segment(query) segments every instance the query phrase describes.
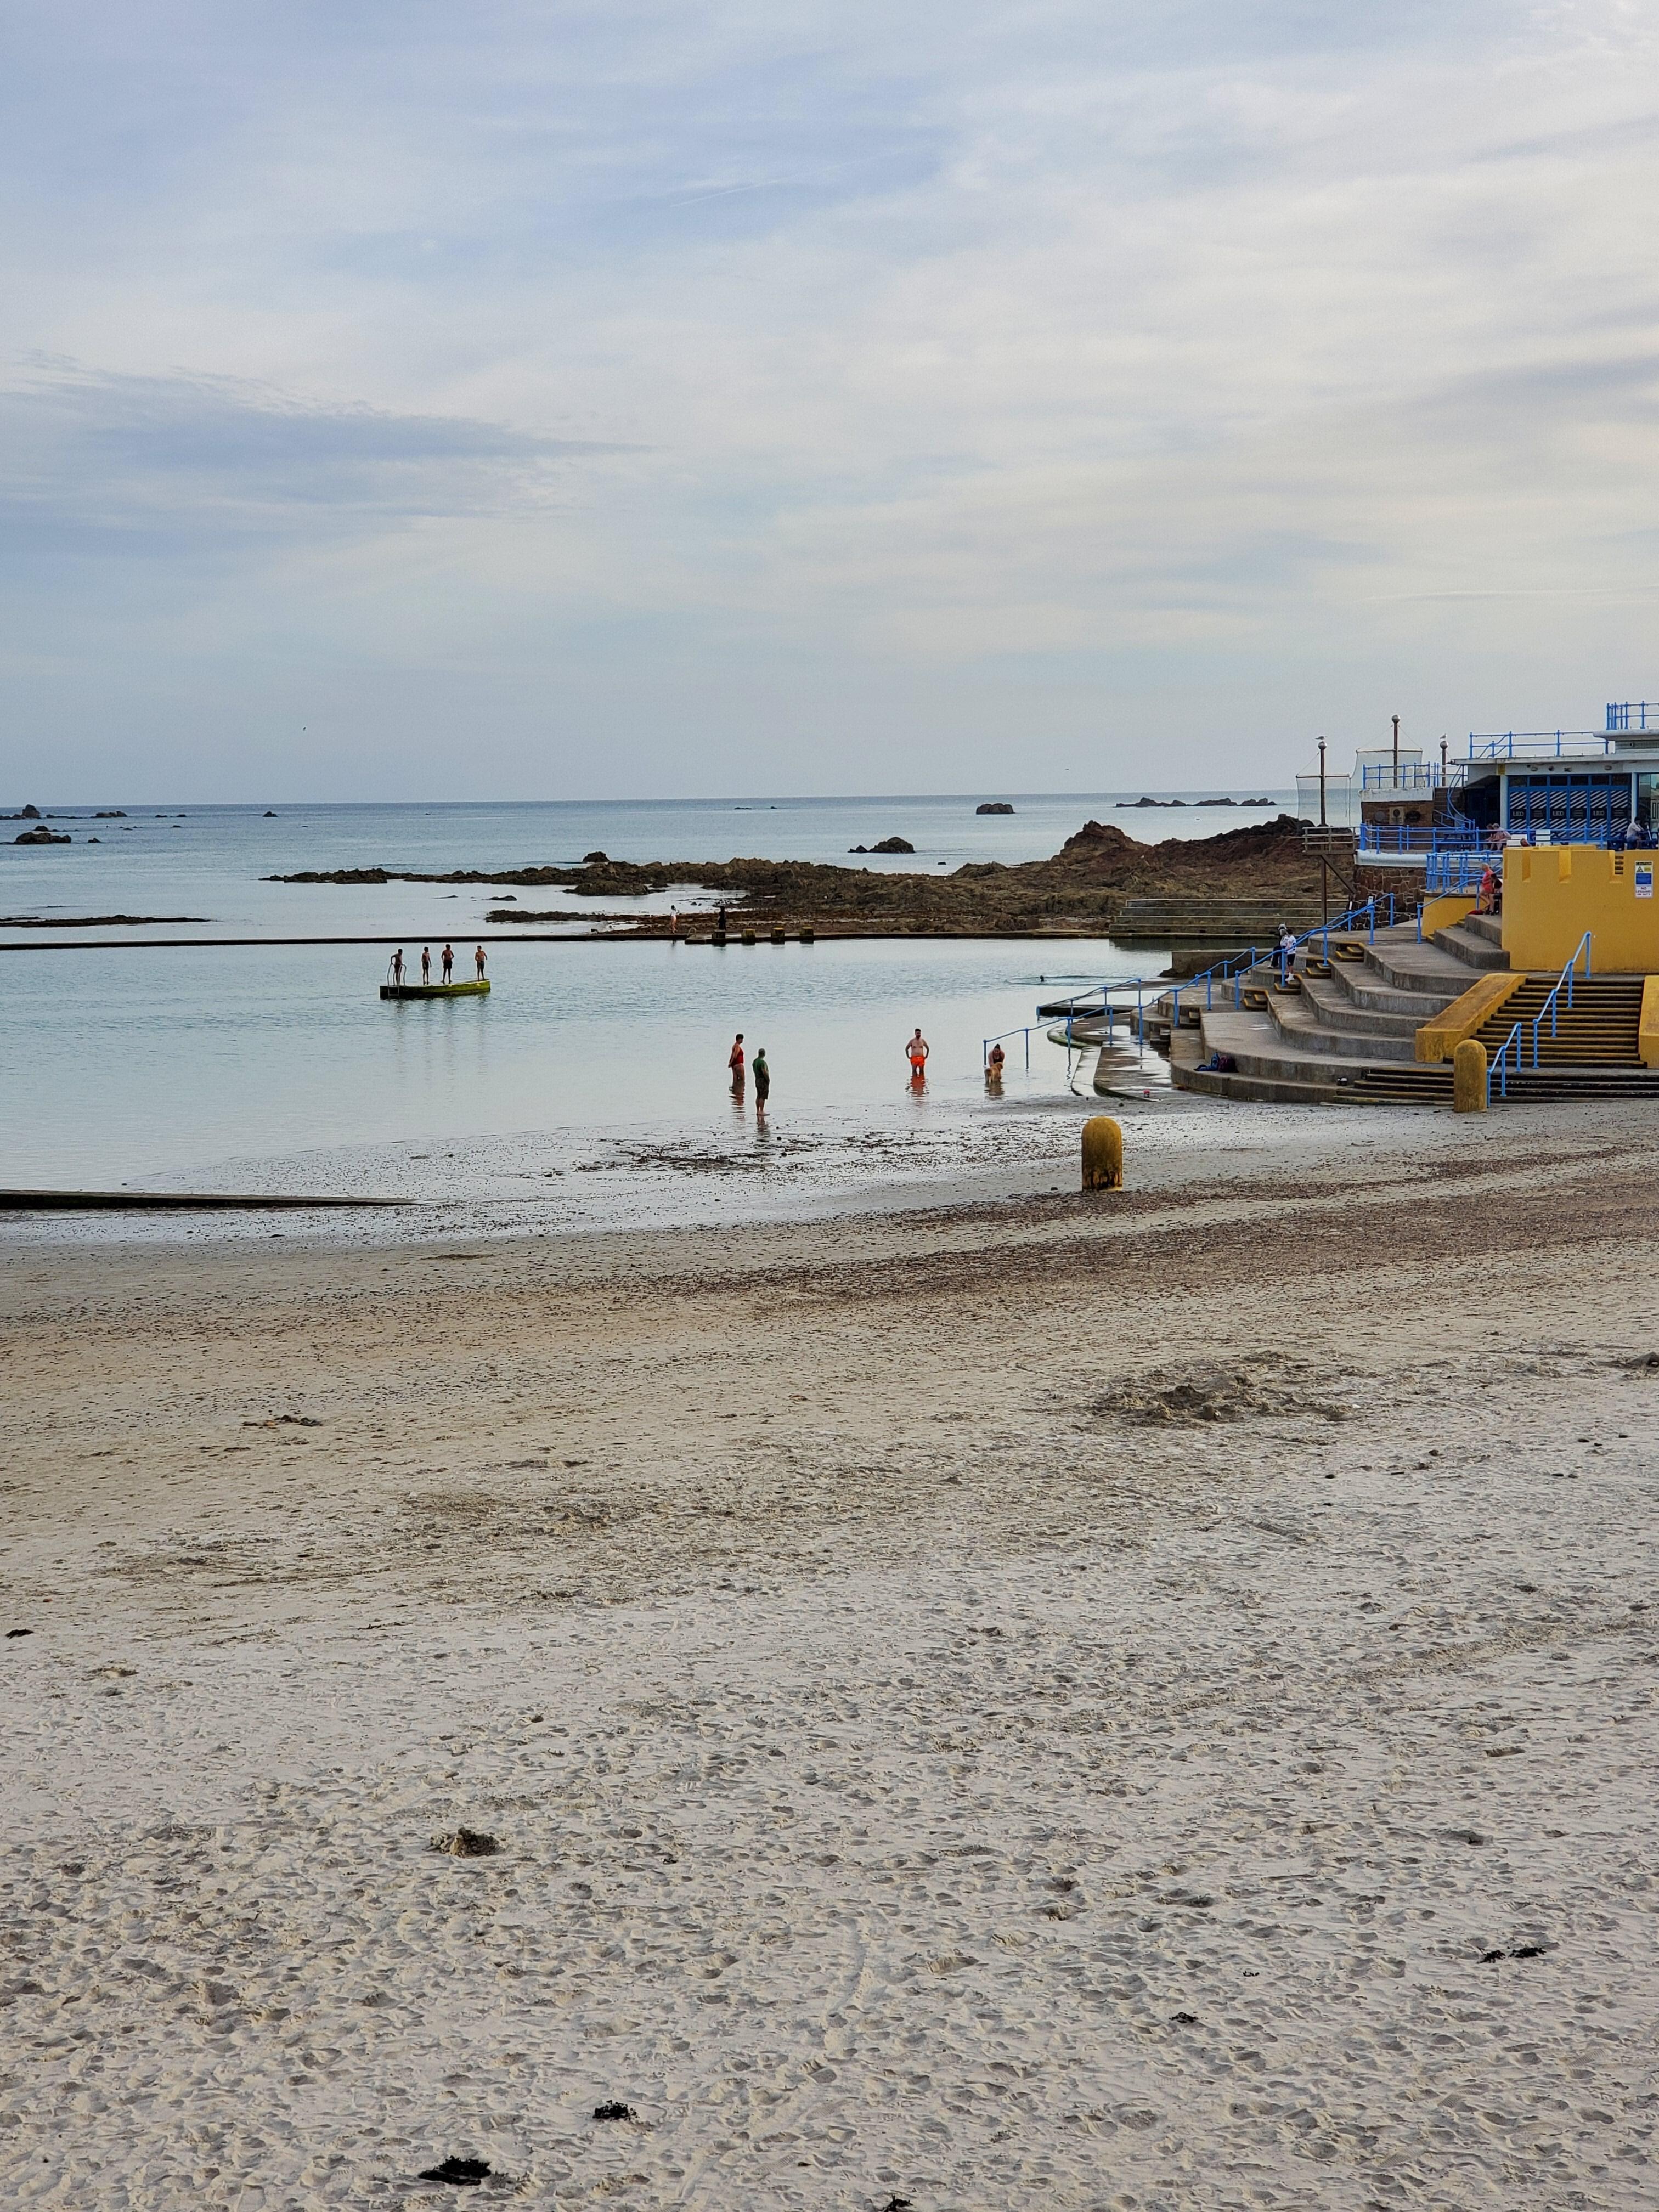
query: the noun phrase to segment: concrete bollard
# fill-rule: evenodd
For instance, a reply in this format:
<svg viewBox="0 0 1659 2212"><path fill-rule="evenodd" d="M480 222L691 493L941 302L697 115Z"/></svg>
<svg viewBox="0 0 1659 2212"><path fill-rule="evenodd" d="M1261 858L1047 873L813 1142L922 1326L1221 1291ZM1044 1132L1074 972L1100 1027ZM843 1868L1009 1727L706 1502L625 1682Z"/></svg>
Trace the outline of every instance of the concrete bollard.
<svg viewBox="0 0 1659 2212"><path fill-rule="evenodd" d="M1487 1108L1488 1056L1485 1046L1473 1037L1459 1042L1453 1054L1453 1110L1461 1113L1484 1111Z"/></svg>
<svg viewBox="0 0 1659 2212"><path fill-rule="evenodd" d="M741 943L746 946L754 946L757 942L757 932L752 928L745 928L741 933Z"/></svg>
<svg viewBox="0 0 1659 2212"><path fill-rule="evenodd" d="M783 945L787 941L786 931L784 926L780 924L773 927L770 933L770 942L775 945Z"/></svg>
<svg viewBox="0 0 1659 2212"><path fill-rule="evenodd" d="M814 942L815 932L812 925L809 924L802 926L799 933L799 942L804 945L809 945Z"/></svg>
<svg viewBox="0 0 1659 2212"><path fill-rule="evenodd" d="M1121 1125L1112 1117L1099 1115L1086 1120L1082 1131L1082 1188L1085 1192L1123 1188L1123 1142Z"/></svg>

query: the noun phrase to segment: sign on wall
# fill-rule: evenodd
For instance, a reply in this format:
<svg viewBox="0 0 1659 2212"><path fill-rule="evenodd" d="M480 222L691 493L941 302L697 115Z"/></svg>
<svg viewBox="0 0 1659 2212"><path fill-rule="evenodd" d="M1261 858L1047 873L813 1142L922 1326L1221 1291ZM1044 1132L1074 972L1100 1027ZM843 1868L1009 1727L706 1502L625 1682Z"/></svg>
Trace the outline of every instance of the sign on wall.
<svg viewBox="0 0 1659 2212"><path fill-rule="evenodd" d="M1634 869L1634 896L1638 899L1651 899L1653 896L1654 872L1652 864L1638 862Z"/></svg>

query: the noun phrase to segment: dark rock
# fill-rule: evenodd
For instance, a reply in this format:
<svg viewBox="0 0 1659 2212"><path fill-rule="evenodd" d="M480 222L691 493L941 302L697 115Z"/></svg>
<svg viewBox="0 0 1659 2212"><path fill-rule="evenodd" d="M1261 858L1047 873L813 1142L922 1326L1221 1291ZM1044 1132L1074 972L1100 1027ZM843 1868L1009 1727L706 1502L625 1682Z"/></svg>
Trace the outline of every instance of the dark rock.
<svg viewBox="0 0 1659 2212"><path fill-rule="evenodd" d="M463 1826L453 1832L433 1839L431 1848L439 1852L459 1857L470 1858L497 1855L502 1847L493 1835L471 1830Z"/></svg>
<svg viewBox="0 0 1659 2212"><path fill-rule="evenodd" d="M43 822L36 827L19 835L13 842L17 845L52 845L71 842L71 837L66 833L57 833L48 829Z"/></svg>
<svg viewBox="0 0 1659 2212"><path fill-rule="evenodd" d="M273 818L278 818L273 810L266 810L262 818L270 819Z"/></svg>
<svg viewBox="0 0 1659 2212"><path fill-rule="evenodd" d="M1011 804L1005 802L982 802L975 807L975 814L981 816L1000 815L1012 815L1016 811Z"/></svg>
<svg viewBox="0 0 1659 2212"><path fill-rule="evenodd" d="M630 2106L619 2100L610 2100L595 2106L592 2116L594 2120L605 2122L619 2121L631 2121L637 2118L637 2112Z"/></svg>
<svg viewBox="0 0 1659 2212"><path fill-rule="evenodd" d="M477 2186L490 2175L492 2169L487 2162L474 2159L447 2157L438 2165L421 2172L416 2178L459 2186Z"/></svg>
<svg viewBox="0 0 1659 2212"><path fill-rule="evenodd" d="M126 819L125 810L99 810L95 811L94 819Z"/></svg>
<svg viewBox="0 0 1659 2212"><path fill-rule="evenodd" d="M602 850L592 850L583 855L583 865L608 864L609 855Z"/></svg>
<svg viewBox="0 0 1659 2212"><path fill-rule="evenodd" d="M1188 2026L1198 2024L1198 2016L1186 2011L1181 2011L1171 2016L1171 2025Z"/></svg>
<svg viewBox="0 0 1659 2212"><path fill-rule="evenodd" d="M28 820L38 820L41 818L40 810L31 803L22 808L18 818Z"/></svg>
<svg viewBox="0 0 1659 2212"><path fill-rule="evenodd" d="M850 854L866 854L869 848L864 845L860 844L848 849Z"/></svg>
<svg viewBox="0 0 1659 2212"><path fill-rule="evenodd" d="M916 848L910 842L900 836L894 836L880 841L869 849L874 854L914 854Z"/></svg>
<svg viewBox="0 0 1659 2212"><path fill-rule="evenodd" d="M28 1637L34 1632L32 1629L25 1627L9 1630L5 1633L8 1640Z"/></svg>

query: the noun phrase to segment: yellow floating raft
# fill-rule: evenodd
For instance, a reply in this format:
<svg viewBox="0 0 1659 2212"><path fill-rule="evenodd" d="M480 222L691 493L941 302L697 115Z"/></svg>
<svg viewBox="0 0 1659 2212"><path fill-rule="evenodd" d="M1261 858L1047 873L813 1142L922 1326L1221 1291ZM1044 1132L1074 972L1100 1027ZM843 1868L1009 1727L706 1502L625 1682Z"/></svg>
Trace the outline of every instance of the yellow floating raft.
<svg viewBox="0 0 1659 2212"><path fill-rule="evenodd" d="M446 998L464 995L485 995L490 992L490 981L487 978L469 981L423 985L404 984L401 985L384 984L380 987L380 1000L420 1000Z"/></svg>

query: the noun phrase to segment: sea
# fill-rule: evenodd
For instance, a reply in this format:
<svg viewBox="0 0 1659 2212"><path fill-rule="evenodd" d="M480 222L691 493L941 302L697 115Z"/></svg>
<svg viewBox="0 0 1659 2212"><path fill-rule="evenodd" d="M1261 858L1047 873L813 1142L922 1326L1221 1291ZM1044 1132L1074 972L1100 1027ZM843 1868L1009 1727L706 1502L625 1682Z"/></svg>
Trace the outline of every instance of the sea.
<svg viewBox="0 0 1659 2212"><path fill-rule="evenodd" d="M588 939L631 913L708 904L688 884L649 898L586 902L558 890L516 891L529 907L583 908L582 921L537 927L538 943L483 920L513 886L285 884L272 878L305 870L507 868L609 856L665 863L754 856L909 871L1047 857L1091 816L1145 838L1206 836L1292 806L1289 793L1149 793L1182 807L1136 808L1137 793L1006 794L1012 815L977 815L976 795L594 803L204 805L124 801L41 811L69 845L15 846L23 823L0 824L0 1185L14 1188L265 1190L414 1197L422 1220L516 1230L749 1217L959 1174L981 1161L1042 1151L1044 1117L1076 1115L1093 1065L1049 1042L1036 1007L1060 991L1157 975L1166 954L1103 940L864 940L714 947ZM453 941L463 974L484 942L493 989L486 1000L381 1002L388 945L399 940L413 969L422 945ZM729 1092L726 1057L737 1030L774 1070L767 1114ZM1001 1034L1010 1057L1001 1097L987 1097L985 1041ZM918 1024L932 1047L924 1091L912 1089L903 1046ZM916 850L892 859L851 851L896 835ZM113 915L155 918L86 929L75 922ZM1219 796L1270 803L1216 808L1190 802Z"/></svg>

